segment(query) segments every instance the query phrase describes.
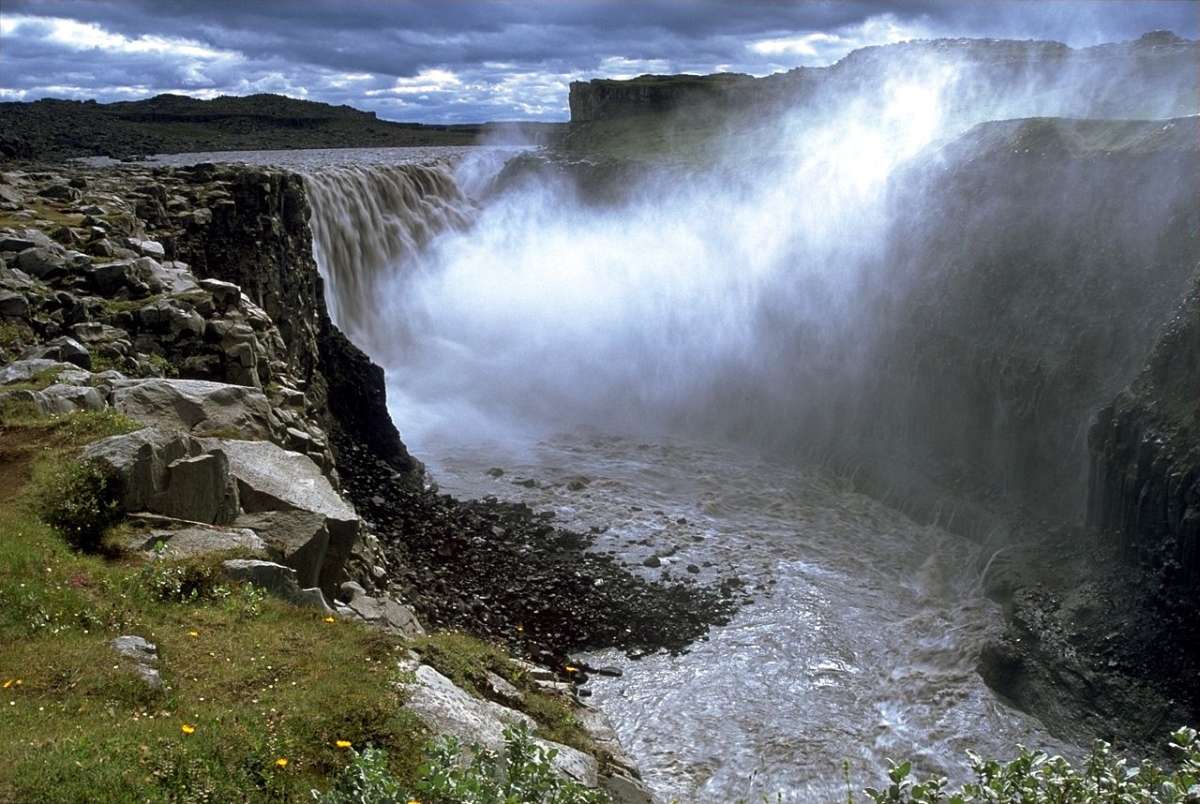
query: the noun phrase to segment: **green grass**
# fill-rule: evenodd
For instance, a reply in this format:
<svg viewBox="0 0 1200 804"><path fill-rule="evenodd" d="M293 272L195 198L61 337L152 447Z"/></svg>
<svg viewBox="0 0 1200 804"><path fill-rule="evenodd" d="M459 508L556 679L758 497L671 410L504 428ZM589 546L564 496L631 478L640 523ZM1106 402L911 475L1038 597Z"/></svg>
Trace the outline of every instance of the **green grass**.
<svg viewBox="0 0 1200 804"><path fill-rule="evenodd" d="M26 346L33 341L33 332L26 323L19 321L0 321L0 363L6 363L16 359Z"/></svg>
<svg viewBox="0 0 1200 804"><path fill-rule="evenodd" d="M404 644L394 638L270 599L248 587L219 582L214 557L182 563L84 555L70 550L62 537L35 514L31 499L34 464L61 459L85 442L138 426L110 412L4 424L0 437L0 679L0 802L307 800L310 788L325 788L351 759L335 742L345 739L358 749L371 745L386 750L390 769L399 779L416 779L427 736L422 724L403 708L403 689L396 659ZM158 645L164 688L155 692L130 675L107 644L121 634L138 634Z"/></svg>

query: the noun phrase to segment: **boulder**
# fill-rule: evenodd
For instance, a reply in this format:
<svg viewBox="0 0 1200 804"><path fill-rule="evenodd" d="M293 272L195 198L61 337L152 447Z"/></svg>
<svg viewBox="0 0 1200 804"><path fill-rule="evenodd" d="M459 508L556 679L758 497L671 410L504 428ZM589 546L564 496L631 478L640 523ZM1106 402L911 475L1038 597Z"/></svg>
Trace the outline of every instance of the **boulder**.
<svg viewBox="0 0 1200 804"><path fill-rule="evenodd" d="M201 455L182 457L170 463L167 468L165 488L151 497L146 510L166 516L196 522L221 525L233 522L238 516L239 506L237 485L230 474L228 461L223 452L216 450Z"/></svg>
<svg viewBox="0 0 1200 804"><path fill-rule="evenodd" d="M6 234L0 236L0 251L9 251L20 252L36 247L40 244L33 239L16 235Z"/></svg>
<svg viewBox="0 0 1200 804"><path fill-rule="evenodd" d="M29 311L29 304L25 295L18 292L10 291L0 291L0 317L15 318L23 318L27 316Z"/></svg>
<svg viewBox="0 0 1200 804"><path fill-rule="evenodd" d="M90 274L92 285L98 294L108 296L127 289L136 298L143 297L151 292L151 282L154 278L150 267L154 260L126 259L94 265Z"/></svg>
<svg viewBox="0 0 1200 804"><path fill-rule="evenodd" d="M368 624L386 631L411 638L425 634L425 630L417 619L411 608L388 597L372 597L366 594L359 584L341 584L341 590L347 608L354 617Z"/></svg>
<svg viewBox="0 0 1200 804"><path fill-rule="evenodd" d="M141 254L149 257L162 259L165 255L165 249L163 245L157 241L132 238L128 238L127 242L130 247Z"/></svg>
<svg viewBox="0 0 1200 804"><path fill-rule="evenodd" d="M61 336L29 350L22 355L23 359L42 359L70 363L83 369L90 370L92 362L91 355L87 348L73 338L66 336Z"/></svg>
<svg viewBox="0 0 1200 804"><path fill-rule="evenodd" d="M152 272L154 281L167 293L184 293L198 289L198 284L195 276L184 263L170 262L161 264L154 262L155 267Z"/></svg>
<svg viewBox="0 0 1200 804"><path fill-rule="evenodd" d="M207 381L152 378L115 383L112 393L112 406L121 412L145 423L170 429L178 429L200 436L234 432L245 438L269 438L271 434L269 402L261 392L251 388Z"/></svg>
<svg viewBox="0 0 1200 804"><path fill-rule="evenodd" d="M144 552L158 557L179 558L209 554L238 549L265 555L266 546L251 530L238 528L227 528L188 523L163 517L149 516L140 519L153 526L148 530L139 532L127 542L127 548Z"/></svg>
<svg viewBox="0 0 1200 804"><path fill-rule="evenodd" d="M328 537L319 577L319 586L331 593L341 581L342 568L349 557L358 536L360 521L352 506L338 494L316 464L307 456L285 450L270 442L220 439L205 440L205 447L222 449L229 457L231 472L237 480L242 508L248 514L289 511L310 512L324 518ZM268 544L281 543L278 528L267 531L258 531ZM294 545L313 534L310 525L304 525L290 542ZM304 552L306 560L313 553ZM297 523L305 520L294 518Z"/></svg>
<svg viewBox="0 0 1200 804"><path fill-rule="evenodd" d="M204 290L210 293L218 310L223 312L240 307L241 295L241 289L238 285L220 280L208 278L200 280L198 284Z"/></svg>
<svg viewBox="0 0 1200 804"><path fill-rule="evenodd" d="M54 248L40 246L22 251L17 258L17 267L30 276L45 280L65 273L67 260L61 248L56 245Z"/></svg>
<svg viewBox="0 0 1200 804"><path fill-rule="evenodd" d="M102 410L105 406L104 400L95 387L65 384L55 384L34 393L41 398L44 412L48 414L64 414L82 410L89 410L93 411Z"/></svg>
<svg viewBox="0 0 1200 804"><path fill-rule="evenodd" d="M0 386L30 382L39 376L52 371L57 373L78 371L77 367L69 363L50 359L34 358L15 361L0 370Z"/></svg>
<svg viewBox="0 0 1200 804"><path fill-rule="evenodd" d="M532 732L535 727L534 721L527 715L493 702L473 697L433 668L415 661L401 661L401 668L413 672L414 682L406 685L405 691L409 697L406 708L417 716L436 736L451 735L464 744L477 744L495 751L504 751L504 730L510 725L524 724ZM558 752L552 764L559 773L591 787L598 783L598 763L593 757L566 746L536 738L538 745Z"/></svg>
<svg viewBox="0 0 1200 804"><path fill-rule="evenodd" d="M199 441L183 433L155 427L148 427L131 433L109 437L88 446L83 452L83 458L99 462L118 478L124 509L133 512L149 510L152 499L166 491L169 481L169 467L179 459L201 455L203 451Z"/></svg>
<svg viewBox="0 0 1200 804"><path fill-rule="evenodd" d="M121 658L129 669L149 686L154 689L159 689L164 685L157 669L158 653L155 645L142 637L133 635L122 635L110 641L109 645Z"/></svg>
<svg viewBox="0 0 1200 804"><path fill-rule="evenodd" d="M47 186L38 192L41 197L66 201L77 201L82 195L80 191L66 183L59 183Z"/></svg>
<svg viewBox="0 0 1200 804"><path fill-rule="evenodd" d="M295 571L283 565L268 561L249 559L233 559L222 562L222 571L228 579L239 582L250 583L296 605L317 608L328 613L334 612L328 605L321 590L316 588L301 589L298 583Z"/></svg>
<svg viewBox="0 0 1200 804"><path fill-rule="evenodd" d="M329 544L329 534L324 516L310 511L284 510L243 514L235 523L238 527L248 529L264 542L271 557L295 570L298 582L304 587L321 586L321 573L327 557Z"/></svg>

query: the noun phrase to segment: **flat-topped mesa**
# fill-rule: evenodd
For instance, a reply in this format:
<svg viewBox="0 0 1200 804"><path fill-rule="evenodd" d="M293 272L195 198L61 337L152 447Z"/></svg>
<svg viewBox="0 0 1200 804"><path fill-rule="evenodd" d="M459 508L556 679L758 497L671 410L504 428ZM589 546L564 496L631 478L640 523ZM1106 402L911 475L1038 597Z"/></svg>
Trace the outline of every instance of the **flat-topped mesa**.
<svg viewBox="0 0 1200 804"><path fill-rule="evenodd" d="M710 75L644 75L628 80L597 79L570 83L571 123L585 123L644 114L679 112L708 116L733 112L762 113L777 107L785 108L813 99L817 93L878 85L885 75L902 75L914 66L935 61L954 67L969 81L972 96L983 96L1015 86L1028 86L1039 92L1070 89L1074 105L1065 109L1031 109L1022 113L992 117L1049 114L1084 117L1172 117L1196 113L1195 75L1200 66L1200 44L1165 31L1153 31L1134 41L1074 49L1060 42L983 39L945 39L916 41L857 49L829 67L804 67L760 78L730 72Z"/></svg>

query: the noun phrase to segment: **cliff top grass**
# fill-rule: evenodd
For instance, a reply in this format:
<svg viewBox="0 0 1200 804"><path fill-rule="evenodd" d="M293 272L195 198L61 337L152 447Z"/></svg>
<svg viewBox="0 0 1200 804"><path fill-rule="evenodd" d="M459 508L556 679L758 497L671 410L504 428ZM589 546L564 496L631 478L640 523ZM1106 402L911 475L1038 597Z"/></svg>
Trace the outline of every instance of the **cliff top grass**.
<svg viewBox="0 0 1200 804"><path fill-rule="evenodd" d="M436 754L423 723L404 708L406 675L396 661L412 646L427 662L476 695L484 695L487 672L498 673L522 690L522 707L538 724L538 735L585 750L595 749L564 698L541 691L502 650L460 633L433 634L413 643L274 599L254 587L225 582L218 571L226 553L179 561L131 556L112 548L88 554L71 549L63 533L46 524L45 505L72 494L67 477L80 466L75 454L86 443L139 428L140 424L111 410L41 418L30 411L6 410L0 418L0 643L0 793L0 802L310 800L310 792L343 783L369 747L394 782L409 790L422 781L422 769ZM157 646L163 688L147 686L109 644L121 635L138 635Z"/></svg>
<svg viewBox="0 0 1200 804"><path fill-rule="evenodd" d="M83 444L131 426L111 414L78 414L46 420L8 419L0 431L0 638L0 780L0 802L227 800L303 799L311 788L323 788L352 758L339 742L385 749L391 771L402 779L414 778L427 737L419 721L402 709L403 694L395 657L404 647L394 638L270 599L251 587L222 584L216 574L216 558L179 563L86 555L70 550L61 536L38 518L32 502L47 466L68 456ZM164 687L156 691L138 679L108 645L115 636L139 634L157 646Z"/></svg>

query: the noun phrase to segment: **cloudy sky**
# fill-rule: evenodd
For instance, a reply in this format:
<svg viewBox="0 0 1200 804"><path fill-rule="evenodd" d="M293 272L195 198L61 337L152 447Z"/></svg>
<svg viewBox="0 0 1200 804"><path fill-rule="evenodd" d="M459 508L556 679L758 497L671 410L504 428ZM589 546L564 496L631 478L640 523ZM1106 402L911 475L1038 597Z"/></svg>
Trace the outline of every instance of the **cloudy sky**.
<svg viewBox="0 0 1200 804"><path fill-rule="evenodd" d="M437 122L515 119L566 120L567 83L593 77L628 77L643 73L736 71L760 75L800 66L829 64L857 47L916 38L970 36L1056 39L1076 47L1131 38L1162 27L1196 39L1200 6L1190 0L973 2L924 0L808 2L674 0L3 0L0 10L0 100L31 100L43 97L133 99L170 91L202 97L271 92L374 110L386 119Z"/></svg>

